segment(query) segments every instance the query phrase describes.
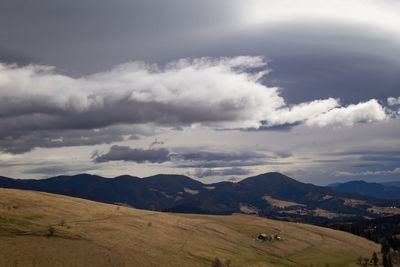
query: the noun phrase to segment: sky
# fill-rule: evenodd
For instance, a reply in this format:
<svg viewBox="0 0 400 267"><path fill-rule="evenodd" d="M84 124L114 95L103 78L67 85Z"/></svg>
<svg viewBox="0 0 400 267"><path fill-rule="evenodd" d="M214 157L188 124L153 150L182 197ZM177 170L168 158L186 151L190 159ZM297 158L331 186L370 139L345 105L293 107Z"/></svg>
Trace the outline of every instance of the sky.
<svg viewBox="0 0 400 267"><path fill-rule="evenodd" d="M235 181L265 172L277 171L301 181L322 185L353 180L378 181L400 181L400 2L393 0L278 0L207 0L201 1L165 0L72 0L68 1L38 0L33 1L3 0L0 5L0 175L23 179L36 179L65 174L89 173L110 177L126 174L141 177L162 173L184 174L206 183L228 180Z"/></svg>

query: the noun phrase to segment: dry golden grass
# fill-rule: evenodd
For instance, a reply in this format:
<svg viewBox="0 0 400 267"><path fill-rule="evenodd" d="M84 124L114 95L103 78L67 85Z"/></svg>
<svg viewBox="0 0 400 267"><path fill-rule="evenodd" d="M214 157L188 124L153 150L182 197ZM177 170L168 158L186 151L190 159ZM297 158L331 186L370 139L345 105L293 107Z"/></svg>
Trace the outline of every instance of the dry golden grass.
<svg viewBox="0 0 400 267"><path fill-rule="evenodd" d="M184 191L187 193L191 193L189 194L195 195L199 193L199 190L195 190L188 188L184 187Z"/></svg>
<svg viewBox="0 0 400 267"><path fill-rule="evenodd" d="M302 208L296 208L298 209L285 210L279 211L279 213L284 214L288 214L305 215L309 215L323 217L330 219L337 217L341 217L348 216L350 215L344 214L331 212L327 210L317 208L313 210L309 210Z"/></svg>
<svg viewBox="0 0 400 267"><path fill-rule="evenodd" d="M347 215L345 214L343 214L331 212L326 210L317 208L317 209L312 210L313 217L314 216L316 216L325 217L329 219L331 219L337 217L342 217Z"/></svg>
<svg viewBox="0 0 400 267"><path fill-rule="evenodd" d="M367 209L367 211L377 214L387 216L400 214L400 208L396 207L386 207L372 206L372 207ZM344 204L353 207L355 207L359 205L365 205L368 203L366 202L361 200L349 199L343 198L344 202Z"/></svg>
<svg viewBox="0 0 400 267"><path fill-rule="evenodd" d="M372 212L377 214L386 215L384 216L396 215L400 214L400 209L396 207L384 207L372 206L372 208L366 209L370 212Z"/></svg>
<svg viewBox="0 0 400 267"><path fill-rule="evenodd" d="M270 196L263 196L262 199L266 200L271 206L281 208L285 208L295 206L306 206L306 205L298 203L286 201L275 199Z"/></svg>
<svg viewBox="0 0 400 267"><path fill-rule="evenodd" d="M344 205L351 206L351 207L355 207L359 205L365 205L369 204L367 202L362 200L352 199L342 198L344 201Z"/></svg>
<svg viewBox="0 0 400 267"><path fill-rule="evenodd" d="M229 259L232 266L311 266L324 266L328 263L332 266L357 266L356 261L359 256L370 257L374 251L379 251L378 245L356 236L346 233L309 225L282 222L244 215L219 216L176 214L139 210L131 208L99 203L81 199L39 192L7 189L0 189L0 266L210 266L213 259L217 256L223 263ZM269 234L277 233L282 237L283 241L259 242L254 239L262 232Z"/></svg>
<svg viewBox="0 0 400 267"><path fill-rule="evenodd" d="M246 205L241 203L239 203L239 208L241 213L248 214L256 214L254 215L258 214L258 209L255 207L250 205Z"/></svg>

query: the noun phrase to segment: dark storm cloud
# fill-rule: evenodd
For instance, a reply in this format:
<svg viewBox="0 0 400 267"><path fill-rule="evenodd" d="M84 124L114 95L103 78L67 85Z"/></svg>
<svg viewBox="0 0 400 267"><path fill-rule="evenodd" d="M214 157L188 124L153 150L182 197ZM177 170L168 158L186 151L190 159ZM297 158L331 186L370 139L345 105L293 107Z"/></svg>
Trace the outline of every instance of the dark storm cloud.
<svg viewBox="0 0 400 267"><path fill-rule="evenodd" d="M0 110L4 110L3 115L11 117L0 121L0 125L4 126L4 129L11 129L6 126L17 126L17 129L27 129L31 127L40 130L75 129L86 129L99 128L111 125L126 123L134 124L138 124L151 122L159 124L172 125L175 123L179 125L187 125L195 121L203 122L226 121L234 119L234 114L224 111L222 106L216 106L207 110L200 106L196 107L190 107L183 104L178 106L169 104L153 102L141 102L125 99L114 103L106 104L100 108L95 108L82 113L71 111L62 111L55 109L47 108L38 103L33 107L26 106L22 103L14 108L1 107ZM225 106L228 112L229 107ZM25 116L17 116L23 114Z"/></svg>
<svg viewBox="0 0 400 267"><path fill-rule="evenodd" d="M232 176L239 175L237 176L247 175L251 173L251 171L241 168L237 167L233 167L233 168L219 170L207 169L196 169L194 173L195 176L199 178L209 177L212 176Z"/></svg>
<svg viewBox="0 0 400 267"><path fill-rule="evenodd" d="M107 162L112 161L130 161L138 163L150 162L151 163L161 163L165 162L170 161L170 154L168 150L163 148L155 149L133 149L127 146L123 146L113 145L108 152L104 154L100 154L96 151L93 155L93 161L97 163Z"/></svg>
<svg viewBox="0 0 400 267"><path fill-rule="evenodd" d="M124 140L124 136L129 136L135 139L136 134L145 135L149 134L146 130L139 127L119 126L113 126L100 129L76 130L61 129L61 130L32 130L28 132L20 131L12 132L0 131L0 151L15 154L24 153L30 151L36 147L53 148L57 147L80 146L88 146L102 144L109 144L115 142L119 142Z"/></svg>

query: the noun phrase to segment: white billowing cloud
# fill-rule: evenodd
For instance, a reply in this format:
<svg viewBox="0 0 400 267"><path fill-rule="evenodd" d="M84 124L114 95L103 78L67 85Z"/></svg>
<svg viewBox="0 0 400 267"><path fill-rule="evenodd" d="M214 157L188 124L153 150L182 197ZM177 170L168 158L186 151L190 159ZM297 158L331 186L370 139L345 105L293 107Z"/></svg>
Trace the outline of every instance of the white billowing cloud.
<svg viewBox="0 0 400 267"><path fill-rule="evenodd" d="M389 106L400 105L400 97L396 98L393 97L389 97L387 100L387 102Z"/></svg>
<svg viewBox="0 0 400 267"><path fill-rule="evenodd" d="M88 108L90 99L90 92L86 90L80 81L54 72L54 68L49 66L35 65L30 65L23 67L19 67L15 65L8 65L0 63L0 112L2 116L14 115L14 113L28 113L32 111L48 109L52 108L65 111L70 110L82 111Z"/></svg>
<svg viewBox="0 0 400 267"><path fill-rule="evenodd" d="M385 111L383 107L379 104L377 100L373 99L366 102L362 102L358 104L345 107L334 108L325 113L321 113L314 117L306 120L306 124L312 126L316 126L323 127L329 125L340 125L351 126L358 122L368 122L381 121L385 120L387 116Z"/></svg>
<svg viewBox="0 0 400 267"><path fill-rule="evenodd" d="M294 123L303 121L307 121L312 118L321 114L323 114L341 105L337 99L330 98L325 100L317 100L310 102L298 104L291 107L287 107L279 109L272 113L268 116L267 120L270 125L288 124L292 124Z"/></svg>
<svg viewBox="0 0 400 267"><path fill-rule="evenodd" d="M265 86L258 80L267 73L266 64L262 57L239 56L231 58L212 58L184 59L172 62L164 66L135 62L120 65L109 71L79 78L74 78L56 73L52 67L37 65L21 66L0 64L0 137L12 138L1 143L2 151L9 140L16 140L23 136L39 130L41 139L45 138L46 131L57 130L92 130L119 124L149 124L166 126L189 125L204 125L213 127L242 128L302 123L313 126L342 125L350 126L358 122L380 121L386 118L385 109L375 100L344 107L340 106L339 100L331 98L303 103L288 107L280 93L278 88ZM58 136L56 140L63 140L63 136Z"/></svg>
<svg viewBox="0 0 400 267"><path fill-rule="evenodd" d="M165 115L164 123L198 123L235 122L230 126L241 127L257 127L259 121L267 114L284 105L284 100L279 95L277 88L268 88L257 81L267 71L259 71L255 73L245 72L250 68L264 67L265 63L261 57L244 57L211 59L207 58L178 60L163 67L137 62L120 65L110 71L76 79L54 73L53 68L39 65L31 65L24 67L18 67L14 65L0 65L0 112L2 116L7 117L39 113L52 116L61 113L81 113L96 111L101 115L105 108L114 110L121 106L121 102L128 106L124 111L132 113L131 120L125 119L127 123L139 121L150 122L156 121L162 116L150 116L146 108Z"/></svg>
<svg viewBox="0 0 400 267"><path fill-rule="evenodd" d="M194 118L188 122L212 123L216 122L233 127L257 127L261 118L284 104L283 98L279 96L278 89L267 87L257 81L267 71L259 71L255 73L245 72L250 68L264 67L266 64L261 57L243 57L213 59L209 58L203 58L191 60L183 59L168 64L165 68L161 69L157 66L137 63L131 63L119 66L109 72L97 74L87 78L96 87L98 91L107 96L107 99L119 98L125 98L143 103L158 103L199 113L207 114L213 112L209 117L204 119Z"/></svg>
<svg viewBox="0 0 400 267"><path fill-rule="evenodd" d="M392 170L374 171L355 172L342 171L338 171L333 173L334 176L360 176L379 175L385 175L396 174L400 174L400 168L396 168Z"/></svg>

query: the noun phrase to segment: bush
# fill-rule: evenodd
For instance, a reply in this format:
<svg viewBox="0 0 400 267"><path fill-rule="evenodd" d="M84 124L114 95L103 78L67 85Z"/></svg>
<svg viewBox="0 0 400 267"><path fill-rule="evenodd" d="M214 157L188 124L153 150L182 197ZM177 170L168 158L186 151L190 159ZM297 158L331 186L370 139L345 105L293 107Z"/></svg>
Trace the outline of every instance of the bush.
<svg viewBox="0 0 400 267"><path fill-rule="evenodd" d="M212 263L212 265L210 266L215 267L222 267L221 261L216 257Z"/></svg>
<svg viewBox="0 0 400 267"><path fill-rule="evenodd" d="M48 225L47 232L48 230L47 236L49 237L53 236L55 232L55 228L54 227L50 225L49 227Z"/></svg>

